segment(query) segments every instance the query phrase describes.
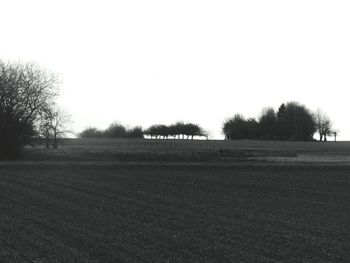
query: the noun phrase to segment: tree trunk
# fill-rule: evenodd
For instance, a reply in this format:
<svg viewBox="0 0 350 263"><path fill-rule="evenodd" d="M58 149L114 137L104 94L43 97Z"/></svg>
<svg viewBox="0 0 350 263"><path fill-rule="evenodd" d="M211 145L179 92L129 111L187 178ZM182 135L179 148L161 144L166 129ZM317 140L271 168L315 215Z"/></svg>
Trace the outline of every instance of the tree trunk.
<svg viewBox="0 0 350 263"><path fill-rule="evenodd" d="M55 132L54 137L54 139L53 148L56 149L58 148L57 141L57 135Z"/></svg>

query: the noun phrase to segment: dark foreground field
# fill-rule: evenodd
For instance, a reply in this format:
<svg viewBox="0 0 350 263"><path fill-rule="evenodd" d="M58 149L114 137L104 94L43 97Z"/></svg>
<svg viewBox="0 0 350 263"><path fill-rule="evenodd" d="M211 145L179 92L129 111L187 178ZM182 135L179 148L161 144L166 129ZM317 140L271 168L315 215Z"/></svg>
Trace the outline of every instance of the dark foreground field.
<svg viewBox="0 0 350 263"><path fill-rule="evenodd" d="M176 165L161 165L149 164L139 165L121 164L101 165L97 163L89 165L60 163L35 164L0 164L0 262L224 262L350 262L350 166L321 167L295 166L238 166L180 164Z"/></svg>

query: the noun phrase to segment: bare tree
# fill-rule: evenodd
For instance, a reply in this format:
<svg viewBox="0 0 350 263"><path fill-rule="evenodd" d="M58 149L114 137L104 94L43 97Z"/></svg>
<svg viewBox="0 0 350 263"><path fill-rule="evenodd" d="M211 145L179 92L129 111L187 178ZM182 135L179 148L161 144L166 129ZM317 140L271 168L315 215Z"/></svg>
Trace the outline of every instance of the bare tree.
<svg viewBox="0 0 350 263"><path fill-rule="evenodd" d="M67 125L71 123L71 116L65 111L61 109L57 109L53 111L51 124L52 123L53 143L53 148L57 150L58 144L58 138L61 138L65 136L69 133L73 133L68 129Z"/></svg>
<svg viewBox="0 0 350 263"><path fill-rule="evenodd" d="M334 140L336 143L337 139L338 134L339 136L339 131L337 130L332 130L332 132L331 132L334 137Z"/></svg>
<svg viewBox="0 0 350 263"><path fill-rule="evenodd" d="M0 159L15 159L19 158L20 153L22 146L31 142L35 128L35 124L39 118L40 114L47 106L51 104L57 94L57 87L58 81L55 75L49 73L32 64L6 63L0 60Z"/></svg>
<svg viewBox="0 0 350 263"><path fill-rule="evenodd" d="M37 125L38 127L38 134L39 136L44 138L45 140L46 148L49 149L50 147L50 139L52 136L52 125L51 121L53 117L52 116L52 111L49 107L45 107L41 113L40 114L39 124Z"/></svg>
<svg viewBox="0 0 350 263"><path fill-rule="evenodd" d="M58 148L58 139L68 134L68 133L72 133L67 127L71 122L71 118L69 114L65 111L57 107L47 107L43 112L41 119L40 128L40 134L45 137L46 143L46 148L49 148L49 142L51 137L53 140L53 148L56 149Z"/></svg>
<svg viewBox="0 0 350 263"><path fill-rule="evenodd" d="M330 136L332 133L332 124L330 118L320 109L319 108L315 114L315 119L316 127L320 137L319 136L319 141L327 141L327 136Z"/></svg>

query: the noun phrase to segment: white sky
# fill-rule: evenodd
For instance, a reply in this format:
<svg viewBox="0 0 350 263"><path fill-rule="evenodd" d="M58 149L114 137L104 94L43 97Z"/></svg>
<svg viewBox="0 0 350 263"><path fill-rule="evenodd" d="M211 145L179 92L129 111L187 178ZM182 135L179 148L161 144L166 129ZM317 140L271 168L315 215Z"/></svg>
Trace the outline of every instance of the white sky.
<svg viewBox="0 0 350 263"><path fill-rule="evenodd" d="M155 123L169 124L179 120L195 122L209 130L213 137L220 138L222 122L239 111L247 117L257 117L264 106L278 107L283 101L299 101L315 111L319 106L333 119L334 127L340 130L340 139L350 140L350 122L348 110L350 79L350 1L297 0L289 1L278 0L210 1L201 0L117 1L80 1L76 0L44 1L0 1L0 59L36 62L61 76L62 81L60 102L73 116L73 128L77 132L88 126L104 128L116 120L124 124L148 126Z"/></svg>

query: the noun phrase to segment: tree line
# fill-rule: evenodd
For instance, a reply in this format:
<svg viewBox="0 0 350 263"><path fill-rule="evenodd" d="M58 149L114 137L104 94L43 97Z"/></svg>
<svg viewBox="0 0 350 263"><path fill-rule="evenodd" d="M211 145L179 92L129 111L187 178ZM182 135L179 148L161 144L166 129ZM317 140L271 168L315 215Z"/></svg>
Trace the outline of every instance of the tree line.
<svg viewBox="0 0 350 263"><path fill-rule="evenodd" d="M108 128L104 130L100 130L94 127L87 128L80 133L78 137L85 138L143 138L146 136L152 139L166 139L170 138L177 139L194 139L194 137L208 137L207 132L205 132L203 128L196 124L190 123L178 122L170 125L156 124L149 127L148 129L144 130L141 126L137 126L129 129L117 122L111 124Z"/></svg>
<svg viewBox="0 0 350 263"><path fill-rule="evenodd" d="M143 127L138 126L131 128L127 128L123 125L117 122L113 122L106 130L101 130L94 127L89 127L82 131L78 136L81 138L143 138L144 136L144 132L142 128Z"/></svg>
<svg viewBox="0 0 350 263"><path fill-rule="evenodd" d="M34 64L12 63L0 61L0 159L19 159L22 148L26 145L33 144L33 140L37 138L44 139L47 148L58 148L58 138L66 136L70 131L66 128L70 121L69 115L59 107L57 103L59 81L56 75L42 69ZM313 140L314 133L318 132L320 141L326 141L328 136L332 136L336 139L338 132L332 128L332 122L326 114L319 110L314 113L304 106L295 102L289 102L280 106L276 112L273 108L265 108L258 119L252 118L247 119L240 113L225 121L222 130L226 140L247 139L308 141ZM129 129L118 123L113 123L105 130L99 130L95 128L87 128L79 134L81 138L138 138L165 139L169 138L178 139L192 139L196 137L208 137L208 133L199 125L191 123L178 122L170 125L155 124L144 130L140 125Z"/></svg>
<svg viewBox="0 0 350 263"><path fill-rule="evenodd" d="M166 125L161 125L157 124L150 127L145 131L145 135L148 135L151 139L154 138L156 139L161 138L166 139L170 138L177 139L193 139L195 136L200 137L204 137L208 138L208 134L202 127L197 124L189 123L178 122L168 126Z"/></svg>
<svg viewBox="0 0 350 263"><path fill-rule="evenodd" d="M222 130L226 140L253 139L267 140L298 141L312 141L315 133L318 132L320 136L319 141L327 141L327 136L333 135L336 141L337 131L332 129L332 123L328 116L320 110L314 113L305 106L295 102L282 103L276 112L272 107L265 108L258 120L251 118L246 119L243 115L239 114L234 115L233 117L224 122Z"/></svg>

